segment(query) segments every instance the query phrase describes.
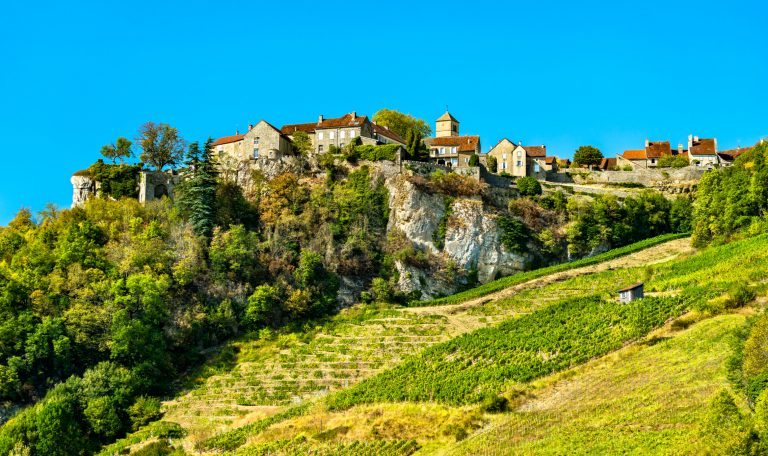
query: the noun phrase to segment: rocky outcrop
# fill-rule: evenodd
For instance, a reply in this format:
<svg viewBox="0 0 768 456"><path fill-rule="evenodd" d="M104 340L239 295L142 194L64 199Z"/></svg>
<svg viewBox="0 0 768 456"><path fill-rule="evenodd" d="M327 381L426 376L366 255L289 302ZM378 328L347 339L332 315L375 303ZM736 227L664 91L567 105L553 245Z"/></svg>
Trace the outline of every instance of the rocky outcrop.
<svg viewBox="0 0 768 456"><path fill-rule="evenodd" d="M386 183L390 193L390 213L388 232L397 229L417 248L430 253L438 261L428 269L397 262L396 266L400 275L398 285L403 292L420 291L422 300L453 293L467 281L467 272L473 269L477 271L478 280L482 283L492 280L499 275L506 275L524 270L529 257L506 251L501 242L501 231L496 221L497 214L495 208L486 206L479 197L452 199L449 216L443 221L446 216L446 198L443 194L429 192L410 182L404 173L388 178ZM444 246L439 248L434 239L442 220L446 225ZM450 273L445 269L455 268L457 273Z"/></svg>
<svg viewBox="0 0 768 456"><path fill-rule="evenodd" d="M98 187L98 183L92 180L88 174L84 172L80 172L73 174L70 180L73 187L72 208L81 207L89 197L96 194Z"/></svg>
<svg viewBox="0 0 768 456"><path fill-rule="evenodd" d="M479 282L484 283L494 279L498 275L507 275L521 271L525 268L527 257L506 251L501 243L501 232L497 223L495 214L489 212L484 206L482 201L478 199L459 199L453 203L451 215L447 222L444 251L447 256L459 266L465 269L476 268Z"/></svg>

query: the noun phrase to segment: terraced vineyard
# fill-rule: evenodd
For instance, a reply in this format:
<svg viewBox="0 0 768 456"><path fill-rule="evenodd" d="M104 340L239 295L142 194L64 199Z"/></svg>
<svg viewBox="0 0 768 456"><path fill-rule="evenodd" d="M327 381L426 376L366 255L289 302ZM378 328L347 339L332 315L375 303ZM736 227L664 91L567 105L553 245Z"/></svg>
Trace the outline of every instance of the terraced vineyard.
<svg viewBox="0 0 768 456"><path fill-rule="evenodd" d="M323 327L319 327L308 333L289 333L270 338L238 343L239 352L236 367L226 374L210 377L201 385L167 405L166 420L181 423L192 429L228 425L248 414L262 410L269 412L354 384L380 370L394 365L406 356L447 338L446 328L447 318L439 315L425 316L397 310L371 311L359 315L350 313Z"/></svg>
<svg viewBox="0 0 768 456"><path fill-rule="evenodd" d="M212 376L199 378L197 385L176 399L165 404L165 421L178 423L186 430L185 447L190 452L202 447L203 442L225 441L234 435L235 445L229 449L249 446L253 436L293 415L297 404L319 403L313 399L354 385L396 365L406 358L434 345L477 329L492 326L511 317L522 316L570 298L587 295L613 293L617 285L635 281L645 272L636 265L668 260L679 252L688 252L687 242L678 240L625 257L532 280L492 295L482 302L440 306L391 309L377 309L358 307L345 311L326 322L278 334L264 334L253 340L243 340L233 344L237 351L232 368ZM450 419L446 425L450 434L466 424L451 424ZM210 438L229 429L236 429L234 433L222 434L223 440ZM291 435L278 438L291 441ZM214 444L211 449L224 448Z"/></svg>

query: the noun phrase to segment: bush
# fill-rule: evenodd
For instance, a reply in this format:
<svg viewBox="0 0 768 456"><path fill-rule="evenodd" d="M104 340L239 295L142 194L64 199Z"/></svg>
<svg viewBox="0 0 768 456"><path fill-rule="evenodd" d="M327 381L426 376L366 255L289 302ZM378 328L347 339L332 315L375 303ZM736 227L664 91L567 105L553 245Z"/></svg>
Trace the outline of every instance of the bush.
<svg viewBox="0 0 768 456"><path fill-rule="evenodd" d="M124 164L118 165L110 164L106 164L100 159L89 168L88 173L93 180L100 183L100 193L107 196L117 199L123 197L134 198L138 198L138 176L144 164L130 165Z"/></svg>
<svg viewBox="0 0 768 456"><path fill-rule="evenodd" d="M536 196L542 194L542 188L538 180L533 177L529 176L525 176L520 179L516 183L521 196Z"/></svg>
<svg viewBox="0 0 768 456"><path fill-rule="evenodd" d="M486 413L502 413L507 411L509 407L509 401L505 397L496 395L490 395L484 399L480 406L480 410Z"/></svg>
<svg viewBox="0 0 768 456"><path fill-rule="evenodd" d="M135 402L128 410L128 414L130 419L132 428L134 431L147 424L158 419L162 416L161 409L161 404L158 398L141 396Z"/></svg>
<svg viewBox="0 0 768 456"><path fill-rule="evenodd" d="M386 144L384 145L366 145L356 146L354 150L359 159L371 161L383 161L381 160L395 161L397 157L397 151L401 146L394 144Z"/></svg>
<svg viewBox="0 0 768 456"><path fill-rule="evenodd" d="M502 232L500 238L501 243L508 251L522 254L527 251L527 241L529 237L529 232L525 224L519 219L515 217L503 216L499 216L497 222Z"/></svg>
<svg viewBox="0 0 768 456"><path fill-rule="evenodd" d="M467 176L463 176L455 173L438 170L431 174L431 187L435 190L446 195L455 196L472 196L479 195L488 185L477 180Z"/></svg>
<svg viewBox="0 0 768 456"><path fill-rule="evenodd" d="M662 156L657 163L657 167L662 168L681 168L685 167L689 165L689 161L687 157L680 155L670 155L666 156Z"/></svg>

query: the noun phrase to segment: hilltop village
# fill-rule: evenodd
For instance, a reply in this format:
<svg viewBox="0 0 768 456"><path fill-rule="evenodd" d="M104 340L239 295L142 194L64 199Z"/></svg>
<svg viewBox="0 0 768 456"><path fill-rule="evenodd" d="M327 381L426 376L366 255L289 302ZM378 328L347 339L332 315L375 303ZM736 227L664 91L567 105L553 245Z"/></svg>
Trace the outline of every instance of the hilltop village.
<svg viewBox="0 0 768 456"><path fill-rule="evenodd" d="M318 159L341 154L344 150L361 146L372 148L386 146L386 153L378 155L373 160L418 165L471 176L493 187L506 188L514 187L514 180L529 176L552 186L575 185L575 189L589 193L603 192L594 185L632 185L650 187L670 194L691 192L704 171L731 166L736 158L752 148L718 150L717 138L703 138L690 134L686 143L672 147L669 140L646 140L643 148L622 151L611 158L600 156L586 163L578 163L551 153L545 144L529 145L503 138L486 151L482 150L480 135L462 134L459 120L448 111L435 120L433 137L415 138L425 153L419 157L413 156L413 138L406 138L369 117L352 112L332 119L319 115L316 121L275 126L265 120L249 125L246 132L220 137L211 144L220 170L241 185L249 185L252 169L261 170L269 177L303 166L296 161L304 155L303 167L317 169ZM139 179L139 201L146 201L165 196L172 196L174 185L180 180L174 173L142 170ZM99 184L81 173L73 175L73 206L81 205L88 196L97 193ZM306 150L298 151L297 136L302 145ZM621 195L621 191L613 188L612 192Z"/></svg>

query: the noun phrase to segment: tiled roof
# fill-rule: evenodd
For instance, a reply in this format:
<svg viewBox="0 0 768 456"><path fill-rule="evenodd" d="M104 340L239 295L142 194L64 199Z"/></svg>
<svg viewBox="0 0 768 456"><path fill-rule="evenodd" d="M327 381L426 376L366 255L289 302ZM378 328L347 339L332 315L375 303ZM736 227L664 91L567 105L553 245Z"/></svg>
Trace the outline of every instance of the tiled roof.
<svg viewBox="0 0 768 456"><path fill-rule="evenodd" d="M313 133L318 129L348 127L355 127L363 125L368 120L367 116L357 116L353 117L351 112L338 118L333 118L325 119L321 122L317 122L285 125L280 128L280 131L284 134L290 135L298 131L304 131L307 133Z"/></svg>
<svg viewBox="0 0 768 456"><path fill-rule="evenodd" d="M315 121L314 123L292 124L285 125L280 128L280 131L284 134L289 135L293 134L298 131L303 131L309 134L314 132L317 125Z"/></svg>
<svg viewBox="0 0 768 456"><path fill-rule="evenodd" d="M672 155L671 149L669 141L657 141L653 142L649 142L646 148L646 158L659 158L663 156Z"/></svg>
<svg viewBox="0 0 768 456"><path fill-rule="evenodd" d="M525 150L528 156L533 157L546 157L546 148L545 144L540 146L522 146Z"/></svg>
<svg viewBox="0 0 768 456"><path fill-rule="evenodd" d="M694 141L689 149L690 155L716 155L716 147L714 138L701 138L697 141Z"/></svg>
<svg viewBox="0 0 768 456"><path fill-rule="evenodd" d="M645 149L640 149L642 150L625 150L623 154L622 155L623 158L629 160L642 160L646 159L646 153Z"/></svg>
<svg viewBox="0 0 768 456"><path fill-rule="evenodd" d="M459 151L475 151L479 149L480 136L445 136L447 137L427 138L424 141L427 146L457 146Z"/></svg>
<svg viewBox="0 0 768 456"><path fill-rule="evenodd" d="M446 121L448 120L453 121L458 123L458 120L451 115L447 110L443 115L438 118L437 121Z"/></svg>
<svg viewBox="0 0 768 456"><path fill-rule="evenodd" d="M221 145L235 142L239 141L243 139L245 135L243 134L237 134L239 135L235 135L222 137L218 139L211 144L213 146Z"/></svg>
<svg viewBox="0 0 768 456"><path fill-rule="evenodd" d="M726 150L718 153L718 155L725 159L729 161L735 160L739 156L744 153L752 149L754 147L748 147L740 148Z"/></svg>
<svg viewBox="0 0 768 456"><path fill-rule="evenodd" d="M389 138L393 140L402 144L405 144L405 142L398 134L383 126L378 125L373 123L373 128L374 132L378 134Z"/></svg>
<svg viewBox="0 0 768 456"><path fill-rule="evenodd" d="M545 158L545 163L549 165L553 164L557 162L557 158L553 156L550 156Z"/></svg>
<svg viewBox="0 0 768 456"><path fill-rule="evenodd" d="M357 116L353 117L351 113L338 118L325 119L315 127L318 129L331 128L348 127L355 127L363 125L367 120L367 116Z"/></svg>

